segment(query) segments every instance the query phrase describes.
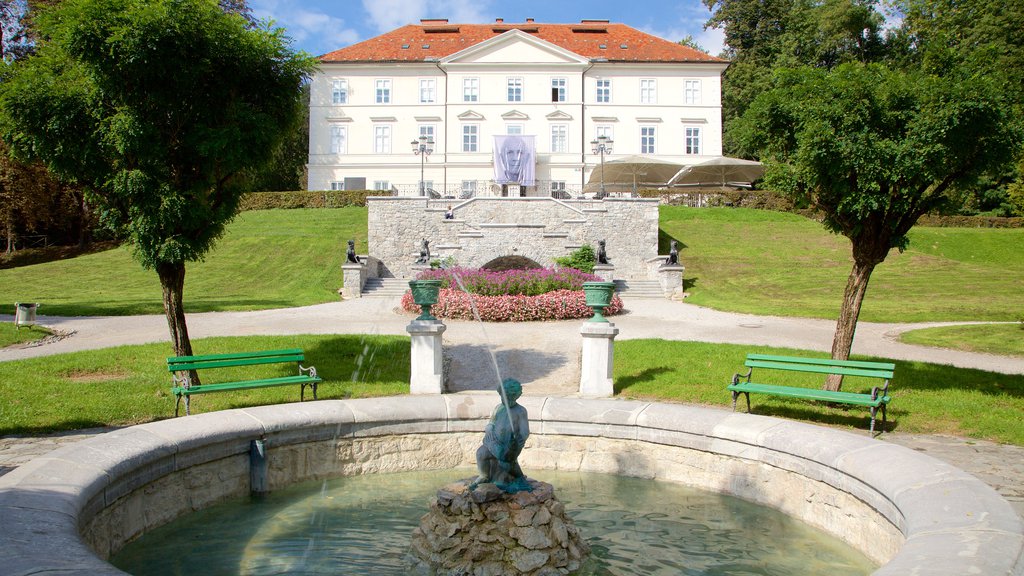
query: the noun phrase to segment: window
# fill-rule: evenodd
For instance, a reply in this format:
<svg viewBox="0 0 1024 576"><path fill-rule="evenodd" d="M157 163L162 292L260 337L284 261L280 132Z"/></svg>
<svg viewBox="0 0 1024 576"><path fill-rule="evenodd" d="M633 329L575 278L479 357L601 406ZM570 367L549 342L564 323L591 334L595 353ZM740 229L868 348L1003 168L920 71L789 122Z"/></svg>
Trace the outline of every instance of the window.
<svg viewBox="0 0 1024 576"><path fill-rule="evenodd" d="M479 126L474 124L468 124L463 126L463 133L462 152L479 152Z"/></svg>
<svg viewBox="0 0 1024 576"><path fill-rule="evenodd" d="M523 124L514 123L506 124L506 135L524 135L524 128Z"/></svg>
<svg viewBox="0 0 1024 576"><path fill-rule="evenodd" d="M523 98L523 79L520 77L509 77L507 80L507 102L522 102Z"/></svg>
<svg viewBox="0 0 1024 576"><path fill-rule="evenodd" d="M425 136L431 141L435 141L435 126L431 124L420 124L419 127L419 136Z"/></svg>
<svg viewBox="0 0 1024 576"><path fill-rule="evenodd" d="M468 102L477 102L479 99L479 78L463 78L463 101Z"/></svg>
<svg viewBox="0 0 1024 576"><path fill-rule="evenodd" d="M684 127L684 153L688 155L697 155L701 154L701 142L700 127Z"/></svg>
<svg viewBox="0 0 1024 576"><path fill-rule="evenodd" d="M566 191L566 185L565 181L552 181L550 184L550 194L552 198L566 199L570 197Z"/></svg>
<svg viewBox="0 0 1024 576"><path fill-rule="evenodd" d="M614 140L613 133L613 127L609 125L598 125L596 128L596 136L599 137L605 136L609 140Z"/></svg>
<svg viewBox="0 0 1024 576"><path fill-rule="evenodd" d="M347 127L339 124L332 124L330 127L330 153L335 154L345 154L347 146Z"/></svg>
<svg viewBox="0 0 1024 576"><path fill-rule="evenodd" d="M391 151L391 126L387 125L378 125L374 127L374 152L378 154L389 154Z"/></svg>
<svg viewBox="0 0 1024 576"><path fill-rule="evenodd" d="M419 85L419 103L434 103L436 100L436 84L435 79L421 79Z"/></svg>
<svg viewBox="0 0 1024 576"><path fill-rule="evenodd" d="M657 103L656 79L642 79L640 82L640 102L646 104L653 104Z"/></svg>
<svg viewBox="0 0 1024 576"><path fill-rule="evenodd" d="M346 104L348 100L348 95L347 80L343 79L335 79L332 84L332 104Z"/></svg>
<svg viewBox="0 0 1024 576"><path fill-rule="evenodd" d="M566 101L566 78L552 78L551 85L551 102L562 102Z"/></svg>
<svg viewBox="0 0 1024 576"><path fill-rule="evenodd" d="M655 153L655 126L643 126L641 129L641 154L651 154Z"/></svg>
<svg viewBox="0 0 1024 576"><path fill-rule="evenodd" d="M684 103L690 105L699 105L701 102L701 85L700 80L686 80L684 83Z"/></svg>
<svg viewBox="0 0 1024 576"><path fill-rule="evenodd" d="M391 80L387 79L379 79L375 81L375 102L379 104L386 104L391 102Z"/></svg>
<svg viewBox="0 0 1024 576"><path fill-rule="evenodd" d="M475 196L477 188L477 180L463 180L461 183L461 193L460 198L469 198Z"/></svg>
<svg viewBox="0 0 1024 576"><path fill-rule="evenodd" d="M386 191L391 189L390 181L384 180L375 180L373 185L373 189L379 191Z"/></svg>
<svg viewBox="0 0 1024 576"><path fill-rule="evenodd" d="M551 152L556 153L563 153L568 151L568 126L564 124L556 124L551 126Z"/></svg>
<svg viewBox="0 0 1024 576"><path fill-rule="evenodd" d="M597 79L597 85L596 102L601 103L610 103L611 99L611 79Z"/></svg>
<svg viewBox="0 0 1024 576"><path fill-rule="evenodd" d="M345 190L344 181L330 181L330 190L335 191L341 191Z"/></svg>

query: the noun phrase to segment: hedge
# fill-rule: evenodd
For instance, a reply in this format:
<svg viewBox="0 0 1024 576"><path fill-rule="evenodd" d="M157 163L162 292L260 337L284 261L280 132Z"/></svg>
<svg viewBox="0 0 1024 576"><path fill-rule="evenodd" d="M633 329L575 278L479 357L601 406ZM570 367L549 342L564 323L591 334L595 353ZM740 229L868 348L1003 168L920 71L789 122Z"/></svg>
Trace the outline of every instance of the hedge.
<svg viewBox="0 0 1024 576"><path fill-rule="evenodd" d="M336 208L354 206L366 206L366 198L370 196L380 196L383 192L375 190L350 190L340 191L330 190L328 191L295 191L273 192L254 192L243 194L240 203L240 211L275 209L320 208Z"/></svg>

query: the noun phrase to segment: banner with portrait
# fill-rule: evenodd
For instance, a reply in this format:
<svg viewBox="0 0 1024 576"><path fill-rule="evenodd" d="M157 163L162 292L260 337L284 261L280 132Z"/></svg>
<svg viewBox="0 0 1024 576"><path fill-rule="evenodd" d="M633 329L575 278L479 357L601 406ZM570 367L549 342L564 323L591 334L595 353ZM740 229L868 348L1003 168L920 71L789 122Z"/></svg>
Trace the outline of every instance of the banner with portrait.
<svg viewBox="0 0 1024 576"><path fill-rule="evenodd" d="M500 184L518 184L524 186L535 186L535 137L520 135L495 135L494 140L494 181Z"/></svg>

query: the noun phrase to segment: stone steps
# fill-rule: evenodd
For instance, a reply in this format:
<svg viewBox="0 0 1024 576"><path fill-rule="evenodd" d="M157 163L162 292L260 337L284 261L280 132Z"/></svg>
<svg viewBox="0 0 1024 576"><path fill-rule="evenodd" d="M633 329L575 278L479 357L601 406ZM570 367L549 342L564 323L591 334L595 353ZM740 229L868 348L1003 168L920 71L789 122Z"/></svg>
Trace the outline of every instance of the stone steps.
<svg viewBox="0 0 1024 576"><path fill-rule="evenodd" d="M625 298L658 298L663 299L665 296L660 284L657 280L636 280L621 279L615 280L616 290L620 297Z"/></svg>
<svg viewBox="0 0 1024 576"><path fill-rule="evenodd" d="M366 281L362 291L362 297L385 298L400 298L408 288L408 281L403 279L395 278L371 278Z"/></svg>

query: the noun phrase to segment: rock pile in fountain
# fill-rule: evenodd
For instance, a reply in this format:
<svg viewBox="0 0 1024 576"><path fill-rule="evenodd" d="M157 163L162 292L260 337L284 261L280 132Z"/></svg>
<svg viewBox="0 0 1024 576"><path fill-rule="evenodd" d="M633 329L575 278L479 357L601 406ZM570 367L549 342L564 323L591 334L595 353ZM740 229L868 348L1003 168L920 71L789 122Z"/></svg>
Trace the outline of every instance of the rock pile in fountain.
<svg viewBox="0 0 1024 576"><path fill-rule="evenodd" d="M512 574L547 576L571 573L578 570L590 551L571 518L566 515L564 505L555 497L553 487L547 483L528 479L532 491L522 491L510 494L489 483L480 484L470 491L470 479L446 485L438 491L436 500L413 533L410 555L410 562L414 574L434 576L506 576Z"/></svg>

